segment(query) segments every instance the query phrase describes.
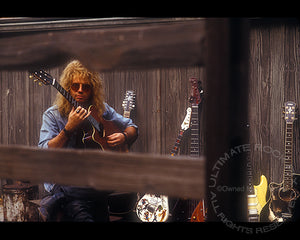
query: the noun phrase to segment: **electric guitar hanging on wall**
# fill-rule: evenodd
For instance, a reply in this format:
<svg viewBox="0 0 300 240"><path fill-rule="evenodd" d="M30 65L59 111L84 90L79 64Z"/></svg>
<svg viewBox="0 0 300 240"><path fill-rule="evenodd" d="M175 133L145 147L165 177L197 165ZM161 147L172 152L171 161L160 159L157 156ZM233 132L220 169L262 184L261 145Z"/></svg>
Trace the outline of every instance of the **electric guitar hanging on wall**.
<svg viewBox="0 0 300 240"><path fill-rule="evenodd" d="M285 136L285 154L284 161L283 180L280 184L271 182L269 186L270 193L270 197L267 203L264 208L267 213L263 219L262 217L262 221L274 221L279 222L288 221L292 219L294 211L295 202L299 196L298 190L294 187L293 174L293 124L296 119L295 115L296 107L296 103L289 101L284 104ZM267 215L268 219L265 219Z"/></svg>
<svg viewBox="0 0 300 240"><path fill-rule="evenodd" d="M178 154L178 152L183 136L184 132L190 127L191 111L191 107L188 107L186 111L187 112L183 122L182 121L181 128L178 135L174 145L171 151L171 156L174 156Z"/></svg>
<svg viewBox="0 0 300 240"><path fill-rule="evenodd" d="M190 83L191 81L192 87L190 101L192 106L191 123L191 137L190 156L198 158L200 155L200 151L199 147L200 142L199 123L199 106L203 99L202 94L203 96L203 90L201 86L201 82L199 81L195 78L190 78ZM200 200L188 200L189 202L189 210L194 209L192 213L188 213L191 217L190 221L193 222L203 222L205 221L206 211L204 199Z"/></svg>
<svg viewBox="0 0 300 240"><path fill-rule="evenodd" d="M107 143L106 137L114 133L122 132L112 121L106 120L98 117L97 113L97 109L92 105L88 106L88 111L92 111L90 115L87 119L90 124L83 129L82 142L85 148L96 148L102 150L110 150L124 152L128 151L126 144L123 144L116 147L110 147ZM46 85L51 85L61 94L76 108L81 105L70 95L70 93L63 88L51 75L46 72L42 70L30 72L30 78L40 82Z"/></svg>
<svg viewBox="0 0 300 240"><path fill-rule="evenodd" d="M149 194L145 194L137 203L136 212L139 219L144 222L166 222L169 216L169 210L168 197L164 195ZM184 132L189 128L190 124L191 112L191 107L187 108L187 112L183 122L182 122L180 131L173 148L171 152L171 156L173 156L177 155L178 151Z"/></svg>

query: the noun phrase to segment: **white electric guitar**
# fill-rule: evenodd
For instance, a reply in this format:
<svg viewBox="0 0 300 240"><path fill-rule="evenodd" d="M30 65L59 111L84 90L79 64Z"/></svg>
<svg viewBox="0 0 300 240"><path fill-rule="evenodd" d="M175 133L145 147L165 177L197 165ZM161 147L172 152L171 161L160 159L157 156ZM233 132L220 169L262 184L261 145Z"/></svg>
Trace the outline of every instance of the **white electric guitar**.
<svg viewBox="0 0 300 240"><path fill-rule="evenodd" d="M169 212L168 197L164 195L149 194L145 194L138 202L136 208L136 212L139 219L144 222L166 222L169 216ZM190 125L191 113L192 112L190 107L187 108L187 113L183 122L182 121L181 129L171 152L171 156L175 156L178 152L179 147L183 136L183 133L188 129Z"/></svg>

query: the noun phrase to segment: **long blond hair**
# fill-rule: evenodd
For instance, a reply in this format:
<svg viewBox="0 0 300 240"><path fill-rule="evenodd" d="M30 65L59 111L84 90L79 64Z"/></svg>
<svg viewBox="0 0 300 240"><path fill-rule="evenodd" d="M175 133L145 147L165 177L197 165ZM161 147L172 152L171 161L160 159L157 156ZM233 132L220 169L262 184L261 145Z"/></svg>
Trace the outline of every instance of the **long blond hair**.
<svg viewBox="0 0 300 240"><path fill-rule="evenodd" d="M101 117L105 110L104 99L105 99L104 92L104 85L99 73L88 70L81 62L77 60L72 60L66 67L63 71L60 79L60 83L63 88L69 92L73 78L78 75L82 78L87 79L92 86L91 104L95 106L99 112L98 111L98 116ZM57 92L56 98L54 104L58 106L58 111L59 109L60 114L66 117L70 112L73 106L69 102L64 96Z"/></svg>

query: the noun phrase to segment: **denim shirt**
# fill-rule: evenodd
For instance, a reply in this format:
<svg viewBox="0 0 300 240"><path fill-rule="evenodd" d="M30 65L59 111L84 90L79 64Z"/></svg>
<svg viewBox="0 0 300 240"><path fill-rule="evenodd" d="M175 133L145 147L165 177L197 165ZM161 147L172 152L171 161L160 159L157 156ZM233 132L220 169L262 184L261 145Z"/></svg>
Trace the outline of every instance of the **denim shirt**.
<svg viewBox="0 0 300 240"><path fill-rule="evenodd" d="M40 131L40 137L39 141L38 146L42 148L48 148L48 142L53 138L57 136L64 128L69 118L61 116L56 105L54 105L46 110L43 115L43 122ZM102 114L104 119L113 121L122 131L131 126L136 128L138 132L138 127L134 124L132 120L124 117L118 113L111 107L106 103L105 104L106 111ZM68 148L74 148L76 145L76 137L74 133L69 140L66 146ZM45 189L49 192L51 191L54 185L55 184L45 183L44 184Z"/></svg>

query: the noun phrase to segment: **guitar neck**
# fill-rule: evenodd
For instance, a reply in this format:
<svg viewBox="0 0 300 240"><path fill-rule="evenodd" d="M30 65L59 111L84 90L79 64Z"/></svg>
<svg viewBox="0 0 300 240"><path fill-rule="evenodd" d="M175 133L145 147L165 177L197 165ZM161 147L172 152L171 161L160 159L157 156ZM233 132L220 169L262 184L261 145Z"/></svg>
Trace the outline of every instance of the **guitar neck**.
<svg viewBox="0 0 300 240"><path fill-rule="evenodd" d="M292 170L293 148L293 123L286 123L285 134L285 149L284 168L284 172L283 187L285 191L291 189L293 186Z"/></svg>
<svg viewBox="0 0 300 240"><path fill-rule="evenodd" d="M190 156L194 157L198 157L199 155L199 117L198 110L199 108L197 104L192 104L191 123L191 143L190 152Z"/></svg>
<svg viewBox="0 0 300 240"><path fill-rule="evenodd" d="M248 221L251 222L258 222L259 220L259 216L257 206L256 200L257 202L257 196L256 196L253 184L252 165L249 152L247 152L247 176L248 180L247 193L247 201L248 209L247 207L248 217Z"/></svg>
<svg viewBox="0 0 300 240"><path fill-rule="evenodd" d="M72 105L73 106L76 108L80 105L70 94L70 93L63 88L58 82L54 80L52 86L58 90L56 91L59 91Z"/></svg>
<svg viewBox="0 0 300 240"><path fill-rule="evenodd" d="M70 102L75 109L79 106L81 105L72 97L70 93L63 88L54 78L53 81L52 86L57 89L60 93L61 94ZM99 133L101 130L98 121L91 115L86 119L98 130Z"/></svg>
<svg viewBox="0 0 300 240"><path fill-rule="evenodd" d="M178 150L180 146L181 141L183 136L184 131L185 130L181 129L174 145L173 149L171 151L171 156L174 156L178 154Z"/></svg>
<svg viewBox="0 0 300 240"><path fill-rule="evenodd" d="M252 165L250 157L250 153L248 151L247 153L247 176L248 182L247 193L248 195L252 195L256 193L254 191L253 180L252 169Z"/></svg>

